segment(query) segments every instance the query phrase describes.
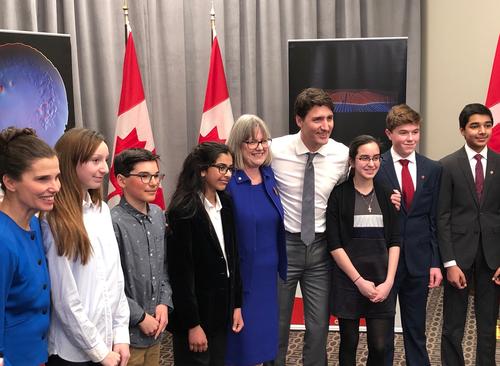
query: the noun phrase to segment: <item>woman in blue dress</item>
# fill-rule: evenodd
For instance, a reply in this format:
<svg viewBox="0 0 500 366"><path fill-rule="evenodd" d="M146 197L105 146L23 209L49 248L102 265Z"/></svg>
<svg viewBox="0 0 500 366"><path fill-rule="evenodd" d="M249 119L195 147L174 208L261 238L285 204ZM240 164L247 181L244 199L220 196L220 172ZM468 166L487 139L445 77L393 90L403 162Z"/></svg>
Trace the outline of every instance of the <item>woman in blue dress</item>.
<svg viewBox="0 0 500 366"><path fill-rule="evenodd" d="M285 281L287 264L283 213L273 172L270 166L271 156L269 149L271 142L269 130L265 124L259 117L252 115L242 115L233 126L227 143L234 155L234 163L236 170L227 188L233 199L240 258L240 265L243 288L242 316L245 320L245 328L239 333L229 333L225 364L233 366L249 366L272 360L276 357L278 346L278 318L277 283L278 273Z"/></svg>
<svg viewBox="0 0 500 366"><path fill-rule="evenodd" d="M0 173L1 187L5 194L0 206L0 366L27 366L40 365L47 361L47 334L49 326L50 306L50 281L43 249L40 225L35 213L52 210L55 195L60 189L58 159L55 152L44 142L36 137L34 129L19 129L11 127L0 132Z"/></svg>

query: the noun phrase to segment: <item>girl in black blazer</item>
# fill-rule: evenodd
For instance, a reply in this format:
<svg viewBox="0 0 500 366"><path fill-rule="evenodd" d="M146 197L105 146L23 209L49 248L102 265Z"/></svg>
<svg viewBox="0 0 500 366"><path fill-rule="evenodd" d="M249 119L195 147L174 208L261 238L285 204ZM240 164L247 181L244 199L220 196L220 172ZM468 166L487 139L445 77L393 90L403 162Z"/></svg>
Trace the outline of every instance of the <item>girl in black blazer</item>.
<svg viewBox="0 0 500 366"><path fill-rule="evenodd" d="M366 317L369 355L366 365L385 365L385 338L390 328L395 311L395 300L391 290L396 272L399 255L399 226L397 213L391 201L391 191L377 184L373 180L380 166L380 145L372 136L363 135L355 138L349 146L349 160L351 167L351 174L349 180L334 189L330 196L327 207L326 227L328 246L336 265L333 270L331 307L332 313L338 317L341 337L339 360L341 366L356 365L356 352L359 336L359 318Z"/></svg>
<svg viewBox="0 0 500 366"><path fill-rule="evenodd" d="M168 212L170 235L167 241L169 272L173 295L174 311L170 320L169 328L173 334L174 361L176 366L215 365L224 365L226 336L229 326L235 332L239 332L243 326L243 320L241 314L241 285L239 269L239 260L236 245L231 201L224 191L233 171L233 159L227 145L209 142L198 145L186 158Z"/></svg>

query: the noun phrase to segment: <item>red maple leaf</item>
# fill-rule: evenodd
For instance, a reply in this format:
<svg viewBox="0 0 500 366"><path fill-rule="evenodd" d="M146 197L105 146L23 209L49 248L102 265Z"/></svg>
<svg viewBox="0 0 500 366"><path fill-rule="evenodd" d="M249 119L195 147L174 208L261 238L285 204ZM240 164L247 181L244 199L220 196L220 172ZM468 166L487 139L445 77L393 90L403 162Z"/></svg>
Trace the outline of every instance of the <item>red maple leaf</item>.
<svg viewBox="0 0 500 366"><path fill-rule="evenodd" d="M225 142L225 140L220 139L217 128L217 126L213 128L207 135L203 136L200 134L198 142L200 144L204 142L216 142L224 144Z"/></svg>

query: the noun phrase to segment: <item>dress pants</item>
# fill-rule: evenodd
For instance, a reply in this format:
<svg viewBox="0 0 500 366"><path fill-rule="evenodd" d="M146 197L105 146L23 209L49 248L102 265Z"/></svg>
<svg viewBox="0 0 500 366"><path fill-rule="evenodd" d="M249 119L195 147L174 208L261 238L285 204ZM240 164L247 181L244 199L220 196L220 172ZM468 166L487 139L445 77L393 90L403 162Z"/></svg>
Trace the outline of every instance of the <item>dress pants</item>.
<svg viewBox="0 0 500 366"><path fill-rule="evenodd" d="M495 366L496 324L499 308L500 287L493 282L492 278L495 271L489 268L485 261L481 242L473 266L467 269L462 269L466 277L468 286L461 290L454 287L446 280L444 286L443 311L443 328L441 342L441 360L443 366L464 366L463 352L461 343L463 338L465 325L469 293L468 289L474 279L474 300L477 330L476 366Z"/></svg>
<svg viewBox="0 0 500 366"><path fill-rule="evenodd" d="M327 248L326 238L324 234L316 234L315 240L308 247L301 241L300 234L287 233L286 238L288 263L287 282L279 279L278 290L278 296L280 316L279 325L279 345L278 354L273 364L277 366L284 366L286 362L286 357L288 346L290 325L292 310L297 284L300 283L304 305L305 331L303 353L303 366L322 366L327 364L326 345L328 332L329 308L330 275L332 260Z"/></svg>
<svg viewBox="0 0 500 366"><path fill-rule="evenodd" d="M398 294L401 314L406 364L408 366L429 366L430 363L426 346L426 310L428 294L429 275L421 276L412 276L408 271L404 259L399 264L392 291ZM392 318L392 326L387 336L387 344L386 366L392 366L394 355L394 318Z"/></svg>
<svg viewBox="0 0 500 366"><path fill-rule="evenodd" d="M177 366L224 366L225 362L226 341L227 335L227 331L223 329L212 333L206 333L208 344L208 350L204 352L192 352L189 347L187 331L181 334L177 332L173 334L173 343L174 365Z"/></svg>

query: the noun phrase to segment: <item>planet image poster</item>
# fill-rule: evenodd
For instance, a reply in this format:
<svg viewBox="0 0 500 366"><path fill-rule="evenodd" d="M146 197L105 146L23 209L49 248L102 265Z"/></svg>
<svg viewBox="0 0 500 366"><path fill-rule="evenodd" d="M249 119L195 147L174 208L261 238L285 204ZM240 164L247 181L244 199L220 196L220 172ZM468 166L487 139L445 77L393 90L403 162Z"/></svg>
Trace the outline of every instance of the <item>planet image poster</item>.
<svg viewBox="0 0 500 366"><path fill-rule="evenodd" d="M20 128L29 127L34 129L39 137L45 140L52 147L66 129L74 127L74 116L71 61L71 47L69 35L61 34L26 32L0 31L0 130L10 126L15 126Z"/></svg>

